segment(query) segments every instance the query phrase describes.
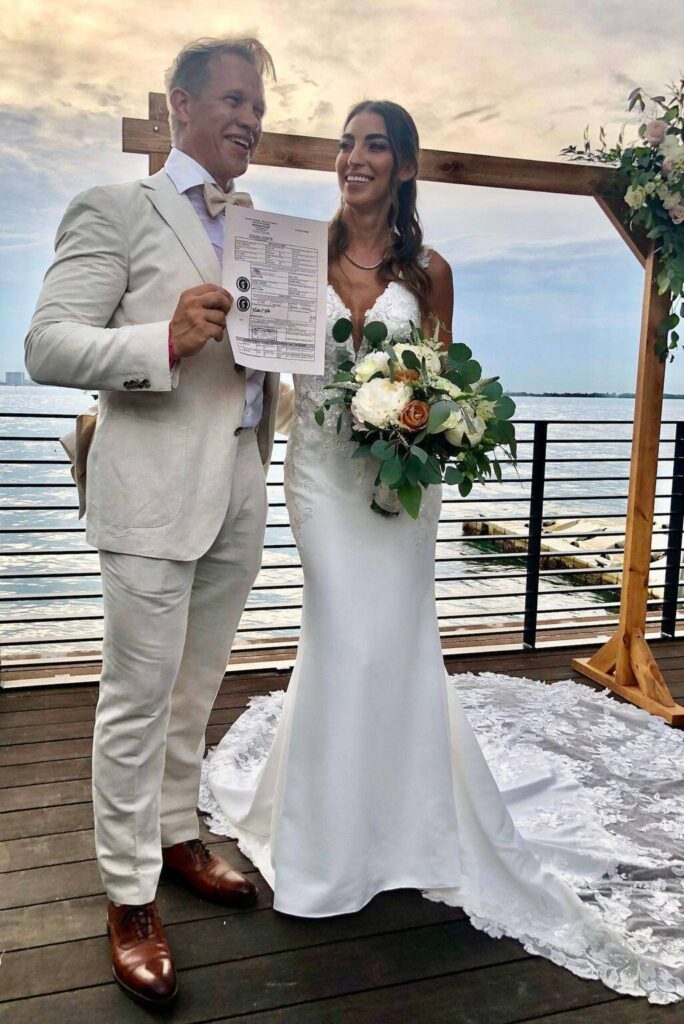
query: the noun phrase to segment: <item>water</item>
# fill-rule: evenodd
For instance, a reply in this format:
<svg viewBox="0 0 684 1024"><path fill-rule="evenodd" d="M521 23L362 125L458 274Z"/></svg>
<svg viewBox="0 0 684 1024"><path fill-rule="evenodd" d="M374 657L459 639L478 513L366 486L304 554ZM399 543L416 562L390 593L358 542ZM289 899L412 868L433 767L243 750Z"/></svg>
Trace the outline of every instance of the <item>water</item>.
<svg viewBox="0 0 684 1024"><path fill-rule="evenodd" d="M76 496L67 465L2 466L1 482L17 485L1 491L0 528L29 531L2 535L3 577L0 583L3 652L6 666L13 659L87 654L99 650L102 626L97 554L88 550L74 509ZM505 468L503 483L474 488L466 501L453 489L446 489L438 542L435 584L443 628L519 623L524 604L525 560L511 556L487 560L481 556L498 552L491 541L462 539L462 520L486 515L499 519L528 516L530 465L522 461L517 470ZM598 457L628 460L631 423L613 424L608 421L632 420L632 399L519 398L516 420L544 419L557 422L549 425L545 520L560 515L614 516L616 532L624 527L629 461L581 461ZM302 579L284 504L281 469L285 446L281 440L276 446L268 481L271 504L263 566L241 623L237 646L291 639L297 634ZM543 577L540 587L541 622L588 615L571 609L615 610L620 593L613 587L587 591L587 580L558 572ZM0 459L64 460L65 455L57 440L12 441L7 436L34 438L60 435L71 428L72 419L1 418L0 423ZM57 388L1 387L0 413L15 412L75 415L93 403L90 393ZM531 459L532 424L518 424L519 459ZM671 422L684 417L684 400L665 400L663 419ZM669 480L661 479L655 514L666 514L669 508ZM672 444L662 445L659 476L672 475ZM662 438L673 438L675 426L663 424ZM571 457L582 460L573 464L553 461ZM42 533L36 530L66 530L70 532ZM67 617L67 622L46 621Z"/></svg>

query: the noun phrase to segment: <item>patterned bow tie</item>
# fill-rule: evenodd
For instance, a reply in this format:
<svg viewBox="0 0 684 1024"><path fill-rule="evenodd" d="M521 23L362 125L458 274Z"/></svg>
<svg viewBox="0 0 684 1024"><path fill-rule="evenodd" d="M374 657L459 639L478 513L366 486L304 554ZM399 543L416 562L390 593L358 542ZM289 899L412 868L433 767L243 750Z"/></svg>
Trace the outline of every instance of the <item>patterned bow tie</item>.
<svg viewBox="0 0 684 1024"><path fill-rule="evenodd" d="M234 192L224 193L216 183L205 182L203 188L206 207L208 212L212 218L215 218L225 210L227 204L250 208L253 208L253 203L249 194L244 192Z"/></svg>

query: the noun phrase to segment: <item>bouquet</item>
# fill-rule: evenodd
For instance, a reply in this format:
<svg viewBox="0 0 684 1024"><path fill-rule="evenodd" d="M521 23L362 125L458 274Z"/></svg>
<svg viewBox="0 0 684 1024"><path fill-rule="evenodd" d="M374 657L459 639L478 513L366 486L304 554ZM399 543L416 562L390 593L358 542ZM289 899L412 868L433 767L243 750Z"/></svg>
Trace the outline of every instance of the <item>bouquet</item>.
<svg viewBox="0 0 684 1024"><path fill-rule="evenodd" d="M371 508L384 515L398 515L402 508L415 520L419 513L423 491L430 485L457 485L462 496L467 496L474 482L484 483L493 476L501 480L500 457L514 462L516 454L515 430L510 420L516 410L513 400L504 394L497 377L483 378L481 367L465 344L452 344L447 351L440 347L437 327L433 337L425 337L421 329L411 324L409 341L390 340L386 325L378 321L368 324L363 331L370 351L355 363L349 359L346 344L352 332L352 322L344 317L335 323L332 334L336 342L345 348L335 376L324 387L332 393L313 414L322 427L327 412L335 406L341 407L337 420L337 433L341 431L347 413L351 418L351 439L357 446L351 458L375 458L379 464Z"/></svg>
<svg viewBox="0 0 684 1024"><path fill-rule="evenodd" d="M610 193L623 198L626 224L644 229L648 237L655 242L660 266L657 283L660 295L668 291L672 294L672 304L668 317L658 326L656 350L662 361L677 347L679 340L677 329L684 311L684 190L684 79L670 86L670 95L647 96L641 88L634 89L628 98L629 112L636 108L643 114L648 99L652 105L652 117L643 121L637 130L638 140L624 146L624 127L613 147L607 146L604 128L599 129L599 146L592 148L589 132L585 130L583 147L567 146L560 153L572 160L605 163L615 167Z"/></svg>

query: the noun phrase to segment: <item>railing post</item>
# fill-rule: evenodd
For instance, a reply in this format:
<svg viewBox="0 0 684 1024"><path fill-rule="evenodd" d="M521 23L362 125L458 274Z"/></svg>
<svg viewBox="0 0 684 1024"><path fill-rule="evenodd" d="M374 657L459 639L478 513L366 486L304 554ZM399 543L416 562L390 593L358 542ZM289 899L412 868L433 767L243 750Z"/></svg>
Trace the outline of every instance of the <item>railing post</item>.
<svg viewBox="0 0 684 1024"><path fill-rule="evenodd" d="M665 637L674 637L676 633L677 600L680 580L681 554L684 519L684 422L679 421L676 426L674 449L672 486L667 541L666 564L664 582L664 596L662 610L661 635Z"/></svg>
<svg viewBox="0 0 684 1024"><path fill-rule="evenodd" d="M535 421L534 427L530 503L530 507L527 567L523 637L523 648L532 649L536 646L536 636L538 605L541 540L542 531L548 423L544 421Z"/></svg>

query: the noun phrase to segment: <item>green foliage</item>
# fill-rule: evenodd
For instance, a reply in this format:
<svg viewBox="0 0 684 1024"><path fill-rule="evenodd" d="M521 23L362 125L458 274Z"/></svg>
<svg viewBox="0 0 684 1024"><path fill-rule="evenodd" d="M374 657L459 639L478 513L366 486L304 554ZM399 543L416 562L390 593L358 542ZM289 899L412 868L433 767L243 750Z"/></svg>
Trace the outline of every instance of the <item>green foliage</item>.
<svg viewBox="0 0 684 1024"><path fill-rule="evenodd" d="M353 326L351 321L347 318L340 318L334 325L332 329L332 335L334 339L338 344L342 344L346 343L352 334Z"/></svg>
<svg viewBox="0 0 684 1024"><path fill-rule="evenodd" d="M427 427L427 433L430 434L437 432L447 420L453 408L453 403L446 401L439 401L430 407L429 417Z"/></svg>
<svg viewBox="0 0 684 1024"><path fill-rule="evenodd" d="M397 455L393 455L391 458L383 462L380 472L380 480L391 487L397 485L403 474L403 465L402 461Z"/></svg>
<svg viewBox="0 0 684 1024"><path fill-rule="evenodd" d="M465 478L462 472L454 466L447 466L445 471L444 482L448 485L456 485L461 483Z"/></svg>
<svg viewBox="0 0 684 1024"><path fill-rule="evenodd" d="M511 419L515 412L516 408L515 402L508 396L502 396L497 402L494 409L496 416L503 420L507 420Z"/></svg>
<svg viewBox="0 0 684 1024"><path fill-rule="evenodd" d="M407 482L398 488L397 493L402 506L413 519L417 519L420 508L422 494L421 487Z"/></svg>
<svg viewBox="0 0 684 1024"><path fill-rule="evenodd" d="M363 333L371 348L379 348L388 336L388 331L386 325L379 321L374 321L365 326Z"/></svg>
<svg viewBox="0 0 684 1024"><path fill-rule="evenodd" d="M402 362L405 368L419 370L421 367L421 362L414 352L407 350L402 353Z"/></svg>
<svg viewBox="0 0 684 1024"><path fill-rule="evenodd" d="M657 329L655 351L663 361L678 347L679 336L674 329L680 322L676 312L678 304L680 315L684 314L684 229L680 211L684 190L684 78L669 85L669 95L648 96L640 86L632 91L628 98L628 109L644 113L648 101L652 107L652 115L638 126L639 141L624 147L624 128L613 147L607 147L604 129L600 129L598 147L592 147L589 130L585 129L583 147L567 146L560 153L569 159L608 164L614 168L608 194L623 200L622 217L629 230L641 230L655 243L659 269L655 280L660 294L670 293L671 301L670 313ZM669 156L668 168L662 166Z"/></svg>

